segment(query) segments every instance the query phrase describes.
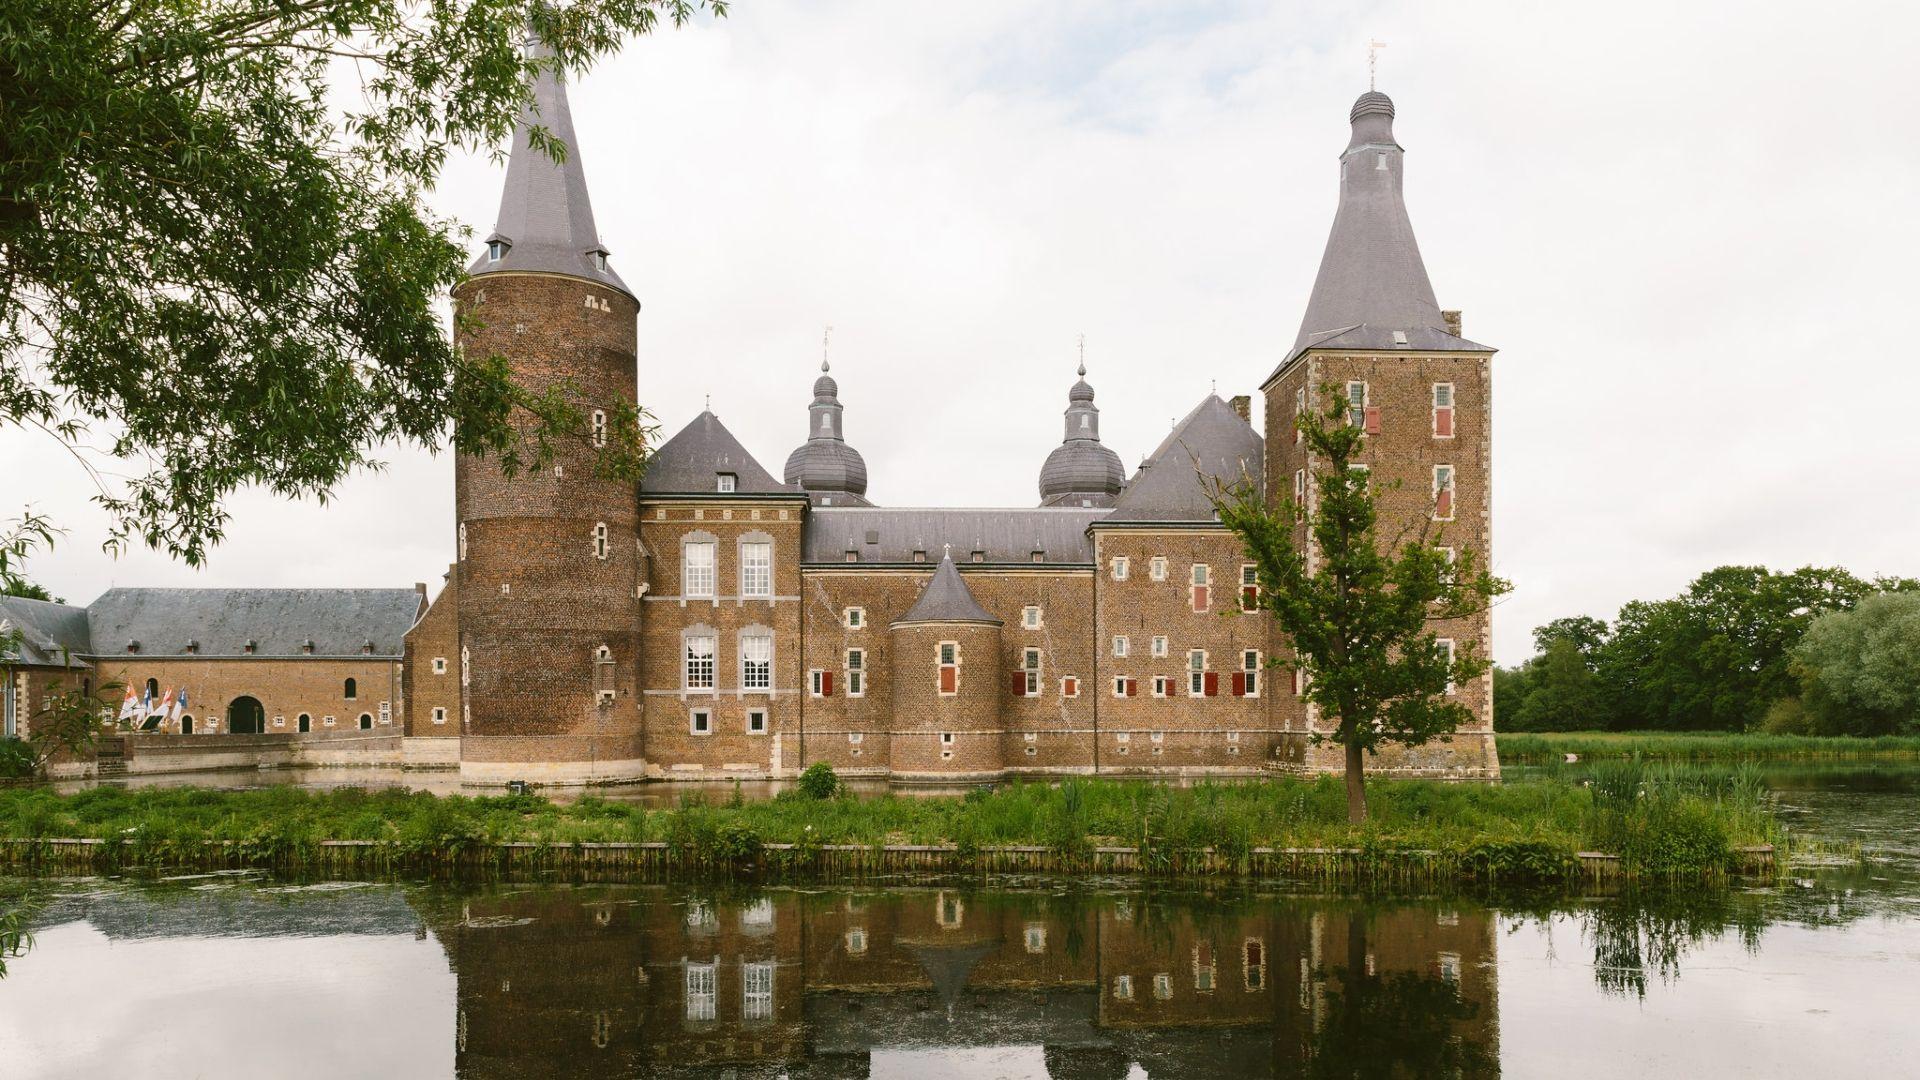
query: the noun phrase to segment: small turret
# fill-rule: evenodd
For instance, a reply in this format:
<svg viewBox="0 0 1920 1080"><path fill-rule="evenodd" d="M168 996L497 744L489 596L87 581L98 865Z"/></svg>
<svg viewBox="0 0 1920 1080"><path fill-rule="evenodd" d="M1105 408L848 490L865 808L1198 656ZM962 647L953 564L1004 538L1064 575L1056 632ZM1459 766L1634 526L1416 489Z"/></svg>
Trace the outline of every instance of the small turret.
<svg viewBox="0 0 1920 1080"><path fill-rule="evenodd" d="M820 377L814 383L814 398L809 408L809 438L791 453L785 465L784 478L786 483L800 487L808 493L815 506L871 506L865 497L867 474L863 458L844 438L843 407L838 398L837 383L830 374L830 364L823 358Z"/></svg>
<svg viewBox="0 0 1920 1080"><path fill-rule="evenodd" d="M1109 507L1126 482L1125 469L1117 453L1101 444L1099 433L1099 410L1094 404L1094 390L1085 380L1086 369L1083 361L1078 369L1079 380L1070 388L1062 445L1051 452L1040 473L1039 490L1043 506Z"/></svg>

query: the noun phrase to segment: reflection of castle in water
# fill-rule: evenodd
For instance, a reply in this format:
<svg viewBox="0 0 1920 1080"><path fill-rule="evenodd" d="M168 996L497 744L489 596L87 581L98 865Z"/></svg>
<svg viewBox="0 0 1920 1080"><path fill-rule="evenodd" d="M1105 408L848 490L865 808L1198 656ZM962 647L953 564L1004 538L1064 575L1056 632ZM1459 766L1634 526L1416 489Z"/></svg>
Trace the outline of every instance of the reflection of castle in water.
<svg viewBox="0 0 1920 1080"><path fill-rule="evenodd" d="M1121 1077L1137 1062L1152 1076L1287 1076L1328 1058L1425 1076L1432 1067L1468 1077L1494 1072L1497 1014L1492 918L1485 911L1414 902L1386 908L1275 898L1224 903L1189 897L901 890L814 894L772 892L723 900L656 890L542 887L459 896L434 892L417 896L458 977L457 1062L461 1077L668 1075L866 1076L876 1055L898 1050L1020 1046L1041 1048L1049 1076Z"/></svg>

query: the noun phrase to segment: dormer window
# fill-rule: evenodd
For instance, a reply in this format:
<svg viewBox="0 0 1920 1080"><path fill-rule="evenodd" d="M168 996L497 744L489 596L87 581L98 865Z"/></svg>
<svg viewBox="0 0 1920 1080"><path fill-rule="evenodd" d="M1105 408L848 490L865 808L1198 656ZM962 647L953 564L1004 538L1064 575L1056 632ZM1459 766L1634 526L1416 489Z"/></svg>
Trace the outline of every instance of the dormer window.
<svg viewBox="0 0 1920 1080"><path fill-rule="evenodd" d="M193 654L197 653L198 647L198 640L190 639L186 642L185 651L189 654Z"/></svg>
<svg viewBox="0 0 1920 1080"><path fill-rule="evenodd" d="M593 254L594 265L596 270L603 273L608 271L608 261L609 253L604 250L596 250Z"/></svg>
<svg viewBox="0 0 1920 1080"><path fill-rule="evenodd" d="M129 639L126 645L126 651L129 653L138 653L140 646L138 640L133 639Z"/></svg>
<svg viewBox="0 0 1920 1080"><path fill-rule="evenodd" d="M487 245L488 259L489 263L498 263L503 257L508 246L501 240L490 240Z"/></svg>
<svg viewBox="0 0 1920 1080"><path fill-rule="evenodd" d="M312 654L315 646L311 639L305 639L302 644L302 650L303 654Z"/></svg>
<svg viewBox="0 0 1920 1080"><path fill-rule="evenodd" d="M737 491L737 475L730 473L719 473L718 477L717 490L722 493L731 493Z"/></svg>
<svg viewBox="0 0 1920 1080"><path fill-rule="evenodd" d="M245 645L240 646L240 651L250 656L254 655L254 651L260 648L260 643L251 638L248 638Z"/></svg>

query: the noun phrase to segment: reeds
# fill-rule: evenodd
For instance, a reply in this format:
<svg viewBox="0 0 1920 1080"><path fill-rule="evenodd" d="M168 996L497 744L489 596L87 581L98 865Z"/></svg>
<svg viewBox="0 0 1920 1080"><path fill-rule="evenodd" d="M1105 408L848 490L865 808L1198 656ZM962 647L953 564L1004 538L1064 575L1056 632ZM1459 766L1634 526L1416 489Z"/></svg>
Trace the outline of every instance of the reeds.
<svg viewBox="0 0 1920 1080"><path fill-rule="evenodd" d="M1562 762L1570 752L1585 760L1632 757L1697 762L1729 761L1896 760L1920 760L1920 736L1853 737L1726 733L1648 732L1581 732L1573 733L1502 733L1497 736L1500 759L1507 764L1545 764Z"/></svg>

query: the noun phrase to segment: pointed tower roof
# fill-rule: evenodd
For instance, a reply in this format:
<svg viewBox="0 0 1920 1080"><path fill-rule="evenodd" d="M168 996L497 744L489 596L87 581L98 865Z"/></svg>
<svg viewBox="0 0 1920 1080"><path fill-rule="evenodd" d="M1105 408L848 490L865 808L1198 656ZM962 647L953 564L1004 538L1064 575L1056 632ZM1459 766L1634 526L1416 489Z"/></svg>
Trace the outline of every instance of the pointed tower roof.
<svg viewBox="0 0 1920 1080"><path fill-rule="evenodd" d="M1050 453L1040 474L1038 486L1043 506L1109 507L1126 481L1125 468L1117 454L1101 443L1099 433L1099 410L1094 404L1094 390L1085 380L1086 369L1083 361L1078 370L1079 380L1070 389L1063 442Z"/></svg>
<svg viewBox="0 0 1920 1080"><path fill-rule="evenodd" d="M707 409L655 451L649 459L639 487L642 494L719 494L721 476L733 476L732 494L798 494L797 490L775 480L711 411Z"/></svg>
<svg viewBox="0 0 1920 1080"><path fill-rule="evenodd" d="M914 604L894 625L917 623L981 623L999 626L1002 622L978 604L959 573L948 548L935 572Z"/></svg>
<svg viewBox="0 0 1920 1080"><path fill-rule="evenodd" d="M843 407L837 396L837 382L830 376L830 364L823 358L820 375L814 386L814 399L809 408L809 439L791 453L784 467L784 480L807 491L815 505L848 506L866 506L867 472L863 457L844 440Z"/></svg>
<svg viewBox="0 0 1920 1080"><path fill-rule="evenodd" d="M498 214L488 245L468 271L474 275L508 271L564 274L601 283L632 295L618 275L610 268L595 223L564 81L558 68L547 67L535 78L532 100L518 117ZM564 150L564 160L558 162L531 144L530 129L542 126ZM534 43L529 52L538 59L550 60L553 54L544 44ZM491 246L497 241L503 246L499 259L492 258Z"/></svg>
<svg viewBox="0 0 1920 1080"><path fill-rule="evenodd" d="M1162 521L1198 522L1213 521L1217 516L1203 482L1203 474L1229 486L1251 481L1257 490L1262 486L1263 440L1237 412L1216 394L1210 394L1183 419L1149 457L1116 500L1112 514L1092 526L1096 528L1108 523Z"/></svg>
<svg viewBox="0 0 1920 1080"><path fill-rule="evenodd" d="M1309 348L1404 349L1424 351L1493 351L1449 332L1423 262L1403 199L1403 150L1393 134L1394 105L1387 95L1371 90L1358 99L1350 112L1351 138L1342 156L1338 208L1303 321L1288 359Z"/></svg>

